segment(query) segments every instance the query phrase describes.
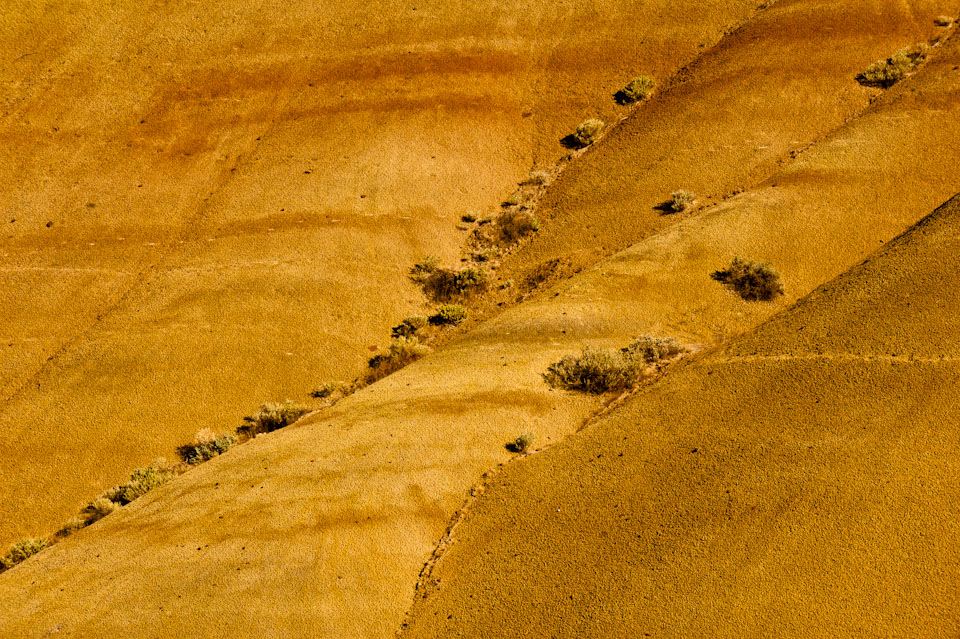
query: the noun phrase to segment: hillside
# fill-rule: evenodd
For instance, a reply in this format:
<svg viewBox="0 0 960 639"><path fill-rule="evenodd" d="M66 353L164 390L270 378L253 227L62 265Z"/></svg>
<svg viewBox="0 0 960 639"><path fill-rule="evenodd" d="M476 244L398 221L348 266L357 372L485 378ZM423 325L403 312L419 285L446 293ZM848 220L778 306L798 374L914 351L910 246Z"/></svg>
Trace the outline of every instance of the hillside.
<svg viewBox="0 0 960 639"><path fill-rule="evenodd" d="M284 2L122 2L108 3L8 3L0 27L0 209L4 213L0 273L4 313L0 321L0 428L11 443L0 472L0 544L52 527L135 468L174 451L202 428L230 429L262 402L305 397L317 382L354 376L373 347L383 348L396 319L423 309L422 297L404 277L409 265L429 252L454 262L466 232L456 228L462 212L493 209L534 166L548 166L564 152L558 140L589 115L612 119L627 112L608 97L638 71L665 79L755 12L755 1L727 0L704 7L695 2L471 3L469 7L434 2L313 3L292 8Z"/></svg>
<svg viewBox="0 0 960 639"><path fill-rule="evenodd" d="M957 396L960 386L957 309L960 305L960 197L956 197L888 247L749 334L669 376L597 424L557 446L504 467L469 508L426 583L403 637L629 636L802 637L949 637L960 623L960 557L952 541L960 531L960 482Z"/></svg>
<svg viewBox="0 0 960 639"><path fill-rule="evenodd" d="M717 173L700 209L653 224L605 226L618 209L582 207L568 190L620 153L631 167L637 150L621 137L657 109L703 75L704 122L723 121L732 105L713 92L721 78L756 74L743 90L771 74L767 66L748 66L765 37L770 51L789 34L810 34L823 2L800 0L772 5L704 54L672 85L568 165L544 201L545 226L509 260L529 256L525 267L564 254L560 238L584 216L598 224L597 251L576 249L579 271L472 328L406 368L285 429L257 438L179 477L0 576L0 637L69 636L150 637L288 636L391 637L408 618L410 634L537 635L635 631L606 615L610 600L592 598L597 575L625 575L639 543L676 576L661 608L626 607L638 621L659 610L664 628L685 614L678 588L690 588L689 605L719 610L730 587L718 565L697 562L700 525L713 527L712 543L740 544L743 558L770 546L753 546L759 520L801 502L802 493L782 493L779 478L795 467L806 486L840 496L870 459L847 455L851 414L896 433L883 415L907 416L928 385L947 394L954 379L935 342L956 333L951 291L938 307L934 296L956 271L955 202L888 248L851 273L809 294L862 261L957 192L960 144L948 135L960 122L960 41L953 31L931 27L939 4L882 5L824 13L824 26L850 35L835 41L821 90L816 73L796 76L805 87L835 110L770 133L775 152L745 153L742 144L716 163L708 156L691 156L690 176ZM586 345L618 347L643 334L677 338L696 353L625 403L550 389L540 376L551 362ZM44 481L85 483L53 474L78 462L64 443L41 437L47 413L39 412L41 425L23 419L5 425L21 455L0 470L0 481L31 505ZM904 44L938 33L949 35L917 72L887 91L862 89L851 75L864 64ZM783 277L787 294L771 303L746 303L709 277L735 255L770 261ZM676 555L650 538L615 537L602 524L618 491L630 498L631 521L657 521L669 539L693 539ZM109 388L114 373L94 372L111 361L98 352L77 369L52 367L44 381ZM788 457L802 446L784 437L780 424L812 430L815 399L834 407L822 423L842 435L822 442L806 431L814 452ZM736 483L736 529L714 526L701 487ZM490 479L484 475L514 457L503 444L530 430L544 451L508 465ZM896 440L913 465L890 466L891 472L942 479L906 441ZM222 346L248 368L249 383L267 384L266 360L240 348ZM750 121L759 131L787 113L779 88ZM903 506L876 484L881 500L869 511L879 530ZM411 609L419 574L442 540L446 549L419 591L431 595ZM541 496L584 515L578 528L542 509ZM654 190L650 181L616 205L645 212ZM184 299L184 307L218 317L218 294ZM134 344L120 311L101 320L119 342ZM188 256L202 273L205 241L171 253L171 264ZM912 281L928 291L909 300L924 312L911 317L897 305ZM78 439L68 443L89 468L101 462L100 451ZM387 290L415 292L403 279L406 257L390 248L397 285ZM185 379L247 380L220 357L218 375ZM290 330L310 331L312 316L291 311ZM64 515L53 494L38 521ZM754 453L761 438L772 454L769 472ZM142 432L150 414L122 421L122 428ZM10 524L15 534L37 534L27 517ZM163 389L165 377L144 366L141 378ZM303 384L304 366L283 369L296 379L276 391ZM48 396L64 415L73 400L65 393ZM712 454L682 459L673 453L687 445ZM377 341L406 309L382 317ZM466 501L466 517L450 537L444 534ZM923 361L902 362L901 346L910 344ZM125 448L130 442L100 425L100 435ZM655 597L637 580L623 595ZM727 183L746 190L730 198L715 197ZM809 137L801 153L791 147L794 131ZM571 542L578 548L568 561L553 551ZM869 390L861 414L847 400ZM191 318L159 332L169 335L196 322ZM747 613L728 618L747 624L756 610L744 604ZM872 531L843 520L865 540ZM502 276L525 272L511 260ZM732 145L740 130L730 126L724 139ZM49 457L56 461L39 468L29 460ZM811 384L822 391L813 399L802 394ZM526 554L513 558L519 534ZM617 462L621 443L634 453ZM885 440L877 430L874 461ZM31 406L26 395L9 405ZM827 601L822 618L835 621ZM598 560L589 545L607 549ZM863 25L879 27L863 39Z"/></svg>

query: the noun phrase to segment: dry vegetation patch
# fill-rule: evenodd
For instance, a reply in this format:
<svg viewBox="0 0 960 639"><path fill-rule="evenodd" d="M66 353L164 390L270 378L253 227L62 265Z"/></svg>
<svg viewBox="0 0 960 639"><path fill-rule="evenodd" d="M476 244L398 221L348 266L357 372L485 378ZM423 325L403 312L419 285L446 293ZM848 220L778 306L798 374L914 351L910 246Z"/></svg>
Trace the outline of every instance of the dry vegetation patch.
<svg viewBox="0 0 960 639"><path fill-rule="evenodd" d="M239 428L238 432L247 437L253 437L259 434L272 432L295 422L311 409L288 400L282 403L266 403L260 406L258 412L253 415L244 418L245 424Z"/></svg>
<svg viewBox="0 0 960 639"><path fill-rule="evenodd" d="M889 88L919 66L926 57L928 48L927 44L918 44L903 48L892 56L884 60L880 60L872 64L863 72L857 76L857 81L865 86L884 88Z"/></svg>
<svg viewBox="0 0 960 639"><path fill-rule="evenodd" d="M369 369L367 376L368 382L376 381L398 370L429 353L429 348L420 342L417 337L404 337L395 340L390 344L386 352L374 356L368 361Z"/></svg>
<svg viewBox="0 0 960 639"><path fill-rule="evenodd" d="M650 95L656 83L650 78L646 76L639 76L634 78L625 86L614 94L615 100L620 104L629 104L647 99Z"/></svg>
<svg viewBox="0 0 960 639"><path fill-rule="evenodd" d="M687 351L686 347L672 339L643 336L624 348L610 350L587 347L578 355L568 355L550 365L543 376L546 382L554 387L593 393L601 393L624 390L635 386L662 365L678 357Z"/></svg>
<svg viewBox="0 0 960 639"><path fill-rule="evenodd" d="M755 262L735 257L728 267L714 272L711 276L714 280L721 282L738 294L743 299L749 301L769 301L778 296L784 294L784 288L779 275L768 264Z"/></svg>
<svg viewBox="0 0 960 639"><path fill-rule="evenodd" d="M47 540L40 538L28 538L16 543L7 554L0 559L0 573L22 562L28 558L46 548L50 544Z"/></svg>

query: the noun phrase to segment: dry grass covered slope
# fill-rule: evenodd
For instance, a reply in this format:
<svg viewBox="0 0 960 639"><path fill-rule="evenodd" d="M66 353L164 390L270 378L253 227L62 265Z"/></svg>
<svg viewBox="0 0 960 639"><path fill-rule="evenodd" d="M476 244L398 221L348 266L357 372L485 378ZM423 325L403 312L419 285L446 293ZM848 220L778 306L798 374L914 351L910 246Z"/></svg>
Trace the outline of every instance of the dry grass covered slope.
<svg viewBox="0 0 960 639"><path fill-rule="evenodd" d="M584 117L622 112L606 97L639 70L665 78L755 11L756 2L730 0L704 7L699 3L470 3L334 3L230 2L213 5L177 2L7 3L0 29L0 208L4 213L0 268L4 314L0 322L0 424L11 450L0 471L0 541L49 528L132 469L172 451L201 427L230 428L262 401L305 394L318 380L351 376L371 345L383 346L390 324L420 306L420 297L404 278L405 267L428 252L454 261L464 234L454 226L464 210L494 206L534 164L548 165L563 151L556 141Z"/></svg>
<svg viewBox="0 0 960 639"><path fill-rule="evenodd" d="M875 255L731 345L671 374L589 429L555 447L507 466L487 487L454 530L451 543L428 575L403 637L635 636L796 637L945 637L960 625L960 556L953 541L960 532L960 405L960 351L954 338L960 330L960 196Z"/></svg>

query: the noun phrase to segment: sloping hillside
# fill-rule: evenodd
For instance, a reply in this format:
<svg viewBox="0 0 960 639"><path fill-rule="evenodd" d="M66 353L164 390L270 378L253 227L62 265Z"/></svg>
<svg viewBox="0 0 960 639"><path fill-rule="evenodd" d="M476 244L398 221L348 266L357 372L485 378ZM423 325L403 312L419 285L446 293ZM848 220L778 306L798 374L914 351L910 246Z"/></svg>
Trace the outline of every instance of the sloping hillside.
<svg viewBox="0 0 960 639"><path fill-rule="evenodd" d="M879 253L730 346L671 375L599 423L562 444L507 466L490 484L453 532L451 544L425 581L425 599L419 599L404 637L628 636L801 637L946 637L960 626L960 556L952 541L960 531L960 412L960 351L954 338L960 330L960 196Z"/></svg>
<svg viewBox="0 0 960 639"><path fill-rule="evenodd" d="M382 347L395 319L421 309L421 297L404 277L407 266L429 252L454 261L465 233L455 227L463 211L493 208L534 165L548 165L564 151L557 140L587 116L626 113L607 97L638 71L665 78L754 12L755 1L729 0L704 7L698 2L501 3L371 2L362 3L175 2L7 3L0 26L0 204L4 232L0 240L0 337L0 427L9 443L0 474L0 543L56 525L91 497L161 454L169 457L200 428L229 429L261 402L303 396L319 381L353 376L372 347Z"/></svg>
<svg viewBox="0 0 960 639"><path fill-rule="evenodd" d="M17 602L6 615L5 636L39 636L54 628L80 635L98 631L111 637L295 633L307 626L315 636L388 636L398 628L409 606L418 574L452 517L483 473L510 458L502 445L523 430L533 430L543 446L576 431L602 403L596 398L550 391L539 378L548 363L586 343L620 346L638 333L667 334L690 340L699 327L723 326L725 332L745 332L818 284L817 278L845 270L867 255L911 210L889 210L878 197L865 214L828 227L834 236L805 232L791 236L798 259L783 269L790 297L773 305L743 302L709 279L709 272L736 250L750 248L751 234L727 235L724 243L708 244L724 223L738 224L764 212L759 203L737 209L730 207L679 223L676 232L655 236L511 311L433 354L298 425L258 439L204 465L0 576L0 601ZM923 98L934 104L950 104L940 91L957 91L941 74L954 65L945 53L891 97L891 103L837 132L829 143L802 156L799 167L826 166L842 158L835 151L866 143L893 145L908 125L915 136L937 132L957 113L943 108L932 120L916 107ZM921 184L951 180L958 163L931 164L909 154ZM805 230L831 221L831 211L815 207L820 191L794 191L795 200L812 206ZM778 236L775 215L744 226ZM684 290L691 295L674 295L672 308L658 291ZM684 244L696 240L701 249L694 260ZM847 369L840 368L835 384L849 384ZM687 397L683 410L696 411L698 403ZM672 244L682 257L662 257ZM105 617L97 612L104 608L123 612ZM816 250L828 238L833 251ZM917 101L895 97L913 91ZM750 380L741 392L756 393ZM942 158L957 151L943 145ZM763 196L765 188L740 200Z"/></svg>

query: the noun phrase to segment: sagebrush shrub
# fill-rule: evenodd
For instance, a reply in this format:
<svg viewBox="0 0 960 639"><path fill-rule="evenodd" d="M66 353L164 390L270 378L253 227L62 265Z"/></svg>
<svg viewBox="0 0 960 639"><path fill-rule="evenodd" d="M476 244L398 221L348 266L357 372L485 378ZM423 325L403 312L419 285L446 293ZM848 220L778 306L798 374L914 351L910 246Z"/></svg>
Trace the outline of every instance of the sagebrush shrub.
<svg viewBox="0 0 960 639"><path fill-rule="evenodd" d="M619 102L624 103L630 103L646 99L652 91L655 85L654 81L650 78L646 76L638 76L632 80L618 92L616 96Z"/></svg>
<svg viewBox="0 0 960 639"><path fill-rule="evenodd" d="M924 43L903 48L886 60L880 60L870 65L864 72L857 76L857 80L861 85L884 88L888 88L900 80L913 70L925 59L928 47Z"/></svg>
<svg viewBox="0 0 960 639"><path fill-rule="evenodd" d="M784 293L784 288L779 275L768 264L754 262L735 257L728 267L714 272L711 277L729 287L745 300L750 301L768 301Z"/></svg>
<svg viewBox="0 0 960 639"><path fill-rule="evenodd" d="M50 544L47 540L40 538L28 538L17 542L5 556L0 558L0 570L5 570L11 568L44 549Z"/></svg>
<svg viewBox="0 0 960 639"><path fill-rule="evenodd" d="M110 514L120 507L120 504L106 497L102 496L96 499L89 504L84 511L87 518L85 523L88 525L97 521Z"/></svg>
<svg viewBox="0 0 960 639"><path fill-rule="evenodd" d="M413 265L409 271L409 277L416 282L422 282L432 274L439 267L439 259L433 255L428 255L419 262Z"/></svg>
<svg viewBox="0 0 960 639"><path fill-rule="evenodd" d="M178 452L182 460L192 465L198 464L213 458L225 452L238 443L238 439L233 433L225 433L215 437L212 432L198 434L194 442L179 447Z"/></svg>
<svg viewBox="0 0 960 639"><path fill-rule="evenodd" d="M137 469L132 473L128 482L120 486L114 494L116 498L112 500L124 505L133 501L166 482L172 475L155 465Z"/></svg>
<svg viewBox="0 0 960 639"><path fill-rule="evenodd" d="M393 338L410 337L415 336L423 329L427 326L428 322L427 318L423 316L411 316L403 319L397 326L393 327L391 333Z"/></svg>
<svg viewBox="0 0 960 639"><path fill-rule="evenodd" d="M292 424L305 414L309 412L309 408L287 400L282 403L266 403L261 406L256 414L244 418L244 424L238 431L252 437L262 433L268 433Z"/></svg>
<svg viewBox="0 0 960 639"><path fill-rule="evenodd" d="M598 119L588 119L577 126L575 133L573 135L577 143L582 147L592 144L597 138L601 132L604 126L604 122Z"/></svg>
<svg viewBox="0 0 960 639"><path fill-rule="evenodd" d="M497 219L497 230L501 244L509 244L518 240L539 230L540 224L538 218L528 211L524 210L508 211L501 214Z"/></svg>
<svg viewBox="0 0 960 639"><path fill-rule="evenodd" d="M671 199L669 203L669 208L674 212L682 212L692 205L696 197L693 192L686 190L679 190L671 194Z"/></svg>
<svg viewBox="0 0 960 639"><path fill-rule="evenodd" d="M485 291L489 285L489 276L485 270L471 267L458 270L442 268L437 268L425 279L420 283L426 295L434 301L443 302L450 301L457 298L464 298L476 293Z"/></svg>
<svg viewBox="0 0 960 639"><path fill-rule="evenodd" d="M516 206L525 203L525 198L524 194L520 191L516 191L509 196L501 205L505 207Z"/></svg>
<svg viewBox="0 0 960 639"><path fill-rule="evenodd" d="M618 391L634 386L661 363L679 356L687 350L683 345L671 339L643 336L626 347L614 350L595 349L588 346L578 355L568 355L550 365L543 377L550 386L594 393Z"/></svg>
<svg viewBox="0 0 960 639"><path fill-rule="evenodd" d="M551 175L549 171L543 170L532 170L529 174L528 178L523 183L538 186L547 183L550 179Z"/></svg>
<svg viewBox="0 0 960 639"><path fill-rule="evenodd" d="M527 432L519 435L507 445L508 450L518 453L525 453L532 447L535 437L533 433Z"/></svg>
<svg viewBox="0 0 960 639"><path fill-rule="evenodd" d="M467 311L464 306L457 304L446 304L439 307L436 313L430 317L429 322L435 325L458 325L467 319L468 315Z"/></svg>
<svg viewBox="0 0 960 639"><path fill-rule="evenodd" d="M406 337L394 340L389 346L386 352L373 357L368 361L369 369L367 376L369 381L375 381L386 376L426 355L429 351L428 347L420 343L417 337Z"/></svg>

